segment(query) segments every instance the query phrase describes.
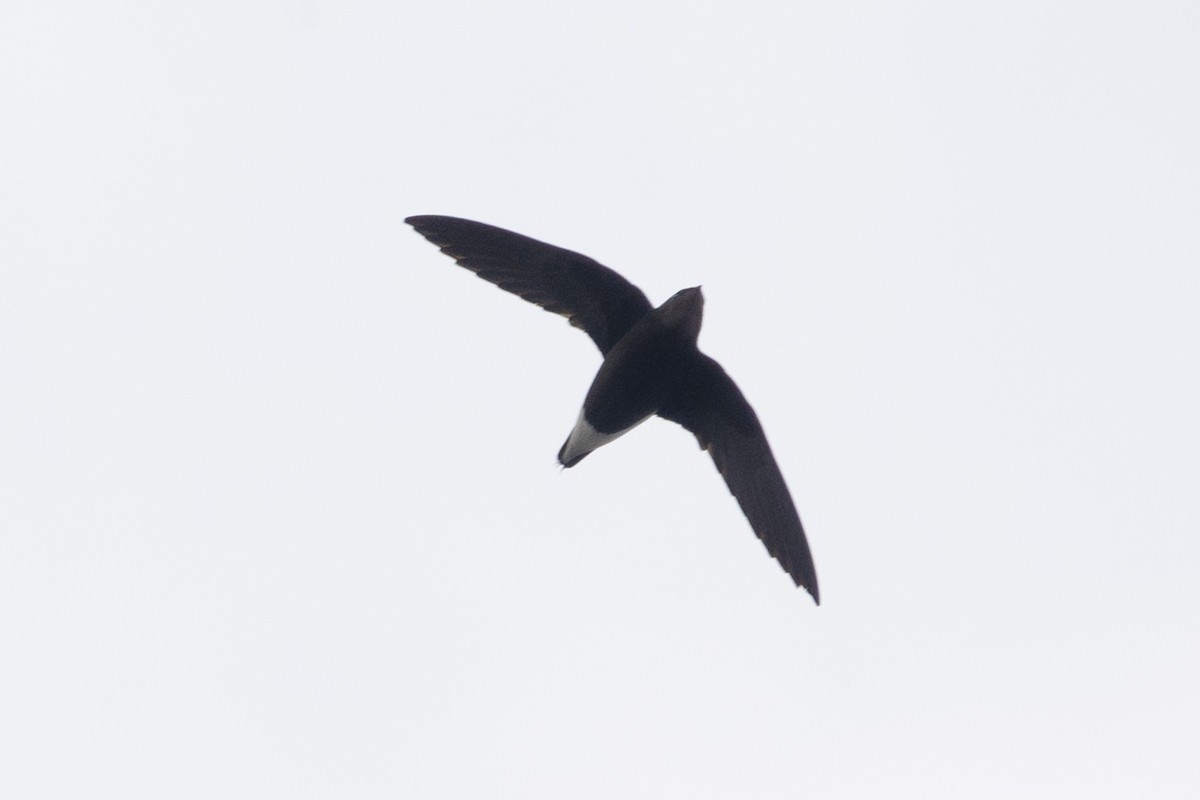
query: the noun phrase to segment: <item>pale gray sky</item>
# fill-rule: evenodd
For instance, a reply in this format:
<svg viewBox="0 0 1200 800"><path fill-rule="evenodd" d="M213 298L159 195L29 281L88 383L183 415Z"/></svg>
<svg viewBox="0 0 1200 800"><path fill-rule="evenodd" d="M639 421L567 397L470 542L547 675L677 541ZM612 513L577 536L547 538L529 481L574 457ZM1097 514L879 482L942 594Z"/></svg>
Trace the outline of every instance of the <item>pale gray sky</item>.
<svg viewBox="0 0 1200 800"><path fill-rule="evenodd" d="M0 695L0 797L1193 798L1200 789L1200 540L1200 155L1200 12L1190 3L341 3L276 1L229 3L21 3L0 4ZM401 223L421 212L473 217L583 252L622 272L658 303L680 288L703 283L708 303L701 346L725 365L759 412L809 531L825 604L817 609L764 552L711 464L683 429L654 420L566 473L553 464L600 358L583 333L469 275Z"/></svg>

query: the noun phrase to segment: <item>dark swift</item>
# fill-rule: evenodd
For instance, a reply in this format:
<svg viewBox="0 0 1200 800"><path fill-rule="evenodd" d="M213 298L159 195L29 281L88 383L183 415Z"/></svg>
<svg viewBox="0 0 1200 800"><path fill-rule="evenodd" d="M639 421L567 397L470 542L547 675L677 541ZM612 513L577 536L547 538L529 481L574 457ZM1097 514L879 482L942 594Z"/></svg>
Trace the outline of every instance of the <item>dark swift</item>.
<svg viewBox="0 0 1200 800"><path fill-rule="evenodd" d="M591 337L605 358L587 393L577 421L557 456L566 469L655 415L679 424L696 435L701 448L708 451L759 539L797 585L807 590L819 605L818 579L801 521L755 412L719 364L696 348L704 303L700 287L683 289L655 309L639 289L613 271L586 256L484 223L446 216L421 215L404 220L447 255L483 279L567 319Z"/></svg>

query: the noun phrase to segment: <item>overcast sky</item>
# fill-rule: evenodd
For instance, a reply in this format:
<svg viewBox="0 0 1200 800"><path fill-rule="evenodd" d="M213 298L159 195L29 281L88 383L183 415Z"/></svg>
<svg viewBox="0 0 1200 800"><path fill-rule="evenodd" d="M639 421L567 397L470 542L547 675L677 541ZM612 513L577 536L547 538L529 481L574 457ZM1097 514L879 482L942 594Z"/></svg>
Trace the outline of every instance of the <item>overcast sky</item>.
<svg viewBox="0 0 1200 800"><path fill-rule="evenodd" d="M1186 2L639 3L409 2L66 3L0 1L0 796L15 798L794 798L1194 798L1200 790L1200 155L1200 10ZM681 287L703 284L707 301L700 347L723 363L758 411L808 530L823 592L819 609L770 559L690 433L655 419L566 472L553 462L600 360L586 335L459 269L401 222L427 212L476 218L586 253L635 281L656 304Z"/></svg>

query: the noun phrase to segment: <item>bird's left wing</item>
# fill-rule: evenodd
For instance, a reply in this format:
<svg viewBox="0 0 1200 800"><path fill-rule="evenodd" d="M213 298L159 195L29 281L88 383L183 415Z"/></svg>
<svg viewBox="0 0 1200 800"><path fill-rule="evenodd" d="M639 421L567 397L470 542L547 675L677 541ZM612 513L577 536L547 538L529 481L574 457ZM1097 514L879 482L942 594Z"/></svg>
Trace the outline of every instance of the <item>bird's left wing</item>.
<svg viewBox="0 0 1200 800"><path fill-rule="evenodd" d="M702 448L708 451L758 537L797 585L806 589L819 605L819 592L814 563L799 516L757 416L739 389L717 362L703 354L678 391L657 414L679 424L696 434Z"/></svg>

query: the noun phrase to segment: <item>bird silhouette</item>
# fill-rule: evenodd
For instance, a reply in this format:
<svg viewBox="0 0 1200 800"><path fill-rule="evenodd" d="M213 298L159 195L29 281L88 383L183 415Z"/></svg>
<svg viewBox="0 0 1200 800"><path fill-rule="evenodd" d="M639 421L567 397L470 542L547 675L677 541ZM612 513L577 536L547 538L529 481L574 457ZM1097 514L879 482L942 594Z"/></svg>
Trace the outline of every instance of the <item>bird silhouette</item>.
<svg viewBox="0 0 1200 800"><path fill-rule="evenodd" d="M654 415L680 424L696 436L701 448L708 451L759 539L795 582L820 603L816 572L800 518L755 412L719 364L696 348L704 302L700 287L684 288L655 309L639 289L617 273L586 256L487 224L449 216L419 215L404 220L448 256L483 279L567 319L590 336L605 357L587 393L577 421L557 456L566 469Z"/></svg>

